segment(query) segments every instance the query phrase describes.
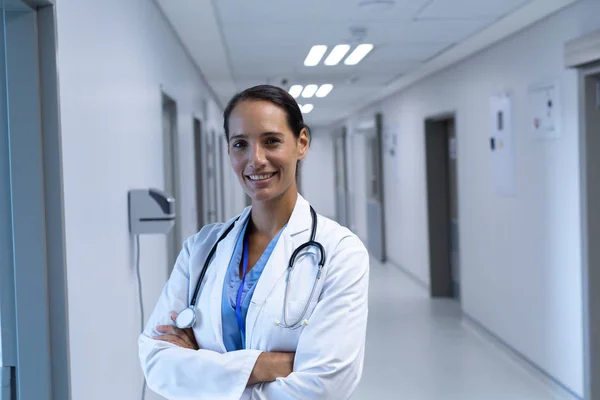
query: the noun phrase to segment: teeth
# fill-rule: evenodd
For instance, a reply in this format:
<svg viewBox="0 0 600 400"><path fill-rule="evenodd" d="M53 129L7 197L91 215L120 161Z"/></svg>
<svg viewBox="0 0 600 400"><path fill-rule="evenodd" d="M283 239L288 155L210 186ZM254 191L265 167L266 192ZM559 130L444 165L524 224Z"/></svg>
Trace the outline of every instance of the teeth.
<svg viewBox="0 0 600 400"><path fill-rule="evenodd" d="M249 178L252 180L265 180L269 178L275 174L264 174L262 175L249 175Z"/></svg>

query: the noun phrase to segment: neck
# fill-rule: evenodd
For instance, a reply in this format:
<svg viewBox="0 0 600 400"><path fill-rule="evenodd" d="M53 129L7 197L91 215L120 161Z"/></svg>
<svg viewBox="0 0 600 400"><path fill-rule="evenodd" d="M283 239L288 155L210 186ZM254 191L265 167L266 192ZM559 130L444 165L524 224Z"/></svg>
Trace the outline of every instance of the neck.
<svg viewBox="0 0 600 400"><path fill-rule="evenodd" d="M272 238L287 224L295 207L298 196L295 183L283 194L279 197L268 201L253 201L252 205L251 218L252 231L260 235L264 235Z"/></svg>

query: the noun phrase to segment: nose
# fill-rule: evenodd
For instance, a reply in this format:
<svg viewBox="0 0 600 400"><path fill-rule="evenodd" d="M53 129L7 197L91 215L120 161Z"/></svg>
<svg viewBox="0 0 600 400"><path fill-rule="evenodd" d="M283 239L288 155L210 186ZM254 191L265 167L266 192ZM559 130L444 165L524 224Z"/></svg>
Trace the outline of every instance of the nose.
<svg viewBox="0 0 600 400"><path fill-rule="evenodd" d="M265 152L263 148L260 144L255 144L252 149L250 153L250 160L249 160L251 165L254 169L258 169L266 164L266 161Z"/></svg>

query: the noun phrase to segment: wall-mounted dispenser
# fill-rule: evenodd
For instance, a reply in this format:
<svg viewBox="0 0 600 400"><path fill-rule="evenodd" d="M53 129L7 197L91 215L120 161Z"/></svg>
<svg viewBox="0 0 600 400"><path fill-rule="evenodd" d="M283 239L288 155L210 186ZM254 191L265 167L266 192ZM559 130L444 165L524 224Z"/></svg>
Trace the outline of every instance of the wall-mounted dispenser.
<svg viewBox="0 0 600 400"><path fill-rule="evenodd" d="M144 234L165 234L169 232L175 224L176 213L175 206L175 198L161 190L149 188L150 189L138 189L130 190L128 195L129 205L129 222L130 232L135 235Z"/></svg>

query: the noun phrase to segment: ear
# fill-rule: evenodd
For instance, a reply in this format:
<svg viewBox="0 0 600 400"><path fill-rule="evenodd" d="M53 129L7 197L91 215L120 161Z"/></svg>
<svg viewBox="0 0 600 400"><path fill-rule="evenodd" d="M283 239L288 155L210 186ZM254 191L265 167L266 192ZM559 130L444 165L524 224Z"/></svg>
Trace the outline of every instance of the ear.
<svg viewBox="0 0 600 400"><path fill-rule="evenodd" d="M300 135L297 140L298 157L296 159L301 160L305 158L308 152L309 146L309 142L310 142L307 129L303 128L300 133Z"/></svg>

